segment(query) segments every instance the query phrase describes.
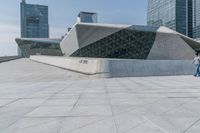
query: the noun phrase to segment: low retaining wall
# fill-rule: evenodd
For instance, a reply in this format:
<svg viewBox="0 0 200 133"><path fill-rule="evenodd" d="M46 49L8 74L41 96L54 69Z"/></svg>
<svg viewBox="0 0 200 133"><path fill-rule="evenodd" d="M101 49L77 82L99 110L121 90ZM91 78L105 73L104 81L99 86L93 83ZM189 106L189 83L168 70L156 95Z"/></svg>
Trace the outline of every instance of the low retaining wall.
<svg viewBox="0 0 200 133"><path fill-rule="evenodd" d="M101 77L107 77L107 74L110 72L106 69L109 68L105 66L107 61L99 59L95 59L77 58L71 58L55 56L31 56L30 58L31 60L46 64L52 65L57 67L73 71L89 75L99 75Z"/></svg>
<svg viewBox="0 0 200 133"><path fill-rule="evenodd" d="M16 56L7 56L5 57L0 57L0 63L7 62L8 61L15 60L20 58L22 57Z"/></svg>
<svg viewBox="0 0 200 133"><path fill-rule="evenodd" d="M135 60L113 59L108 59L86 58L76 58L66 57L44 56L31 56L30 59L39 62L59 67L65 69L85 74L90 75L98 75L98 77L127 77L148 76L164 76L183 75L192 75L194 71L194 67L191 60Z"/></svg>
<svg viewBox="0 0 200 133"><path fill-rule="evenodd" d="M123 77L142 76L165 76L184 75L192 75L194 72L194 68L192 64L192 61L188 60L110 60L109 63L109 70L111 77Z"/></svg>

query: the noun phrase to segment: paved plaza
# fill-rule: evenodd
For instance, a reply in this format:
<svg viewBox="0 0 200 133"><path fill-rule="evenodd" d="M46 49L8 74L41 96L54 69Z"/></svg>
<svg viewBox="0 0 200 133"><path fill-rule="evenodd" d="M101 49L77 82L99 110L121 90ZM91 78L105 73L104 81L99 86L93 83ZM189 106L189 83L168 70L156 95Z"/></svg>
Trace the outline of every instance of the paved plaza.
<svg viewBox="0 0 200 133"><path fill-rule="evenodd" d="M72 72L51 66L31 61L28 59L20 59L0 64L0 133L200 133L200 78L195 78L191 76L159 77L143 77L125 78L103 79L96 79L80 74Z"/></svg>

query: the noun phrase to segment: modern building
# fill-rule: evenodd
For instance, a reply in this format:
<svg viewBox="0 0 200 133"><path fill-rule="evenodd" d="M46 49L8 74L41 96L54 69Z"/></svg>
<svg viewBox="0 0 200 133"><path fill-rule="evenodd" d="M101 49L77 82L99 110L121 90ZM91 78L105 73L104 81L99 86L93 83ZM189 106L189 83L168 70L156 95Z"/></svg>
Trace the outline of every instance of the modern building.
<svg viewBox="0 0 200 133"><path fill-rule="evenodd" d="M60 46L62 53L65 57L39 56L31 56L30 59L39 62L55 66L61 68L88 75L102 78L142 76L158 76L181 75L189 75L193 74L194 68L191 60L195 57L195 52L200 50L200 42L195 41L195 40L175 31L163 26L159 27L146 26L130 25L103 24L93 23L76 23L72 28L65 38L61 41Z"/></svg>
<svg viewBox="0 0 200 133"><path fill-rule="evenodd" d="M77 23L97 23L98 22L97 18L98 20L97 16L98 18L97 13L89 12L80 12L77 17Z"/></svg>
<svg viewBox="0 0 200 133"><path fill-rule="evenodd" d="M21 11L21 37L24 38L49 38L49 31L48 14L48 6L41 5L27 4L25 0L22 0L21 5L20 3Z"/></svg>
<svg viewBox="0 0 200 133"><path fill-rule="evenodd" d="M73 57L79 57L102 58L127 59L133 59L156 60L182 60L193 59L196 51L200 51L200 43L184 35L170 29L166 27L139 26L133 25L123 25L101 24L77 23L72 29L68 35L63 39L60 45L62 52L64 56Z"/></svg>
<svg viewBox="0 0 200 133"><path fill-rule="evenodd" d="M62 56L62 51L61 53L60 45L61 39L55 39L39 38L17 38L16 41L21 52L21 56L27 58L28 58L32 55L43 55L58 56Z"/></svg>
<svg viewBox="0 0 200 133"><path fill-rule="evenodd" d="M192 2L197 0L195 0L148 0L148 13L147 22L148 26L165 26L178 32L190 37L193 37L193 5L196 5Z"/></svg>

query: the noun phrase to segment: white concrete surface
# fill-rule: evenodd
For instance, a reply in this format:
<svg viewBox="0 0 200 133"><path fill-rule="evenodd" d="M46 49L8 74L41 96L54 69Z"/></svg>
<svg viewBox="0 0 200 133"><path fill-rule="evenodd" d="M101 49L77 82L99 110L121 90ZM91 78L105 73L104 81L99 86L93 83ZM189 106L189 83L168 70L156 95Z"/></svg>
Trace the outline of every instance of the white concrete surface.
<svg viewBox="0 0 200 133"><path fill-rule="evenodd" d="M69 56L75 51L79 48L79 46L77 36L76 28L73 27L72 29L68 34L68 36L67 34L63 40L62 40L60 44L61 50L64 55Z"/></svg>
<svg viewBox="0 0 200 133"><path fill-rule="evenodd" d="M164 27L160 27L156 35L155 41L147 58L147 59L152 60L150 59L157 60L192 60L195 56L195 51L183 40L179 34L174 31ZM165 31L166 29L166 32L162 32Z"/></svg>
<svg viewBox="0 0 200 133"><path fill-rule="evenodd" d="M65 57L43 56L31 56L30 59L39 62L47 64L70 70L82 73L89 75L93 75L99 78L105 77L109 78L118 77L128 77L147 76L159 76L180 75L192 75L194 72L194 67L191 60L136 60L114 59L109 59L87 58L83 58Z"/></svg>
<svg viewBox="0 0 200 133"><path fill-rule="evenodd" d="M108 79L89 79L83 75L54 67L34 62L27 59L22 59L0 64L0 132L3 133L199 133L200 129L200 79L191 76L157 77L118 78Z"/></svg>

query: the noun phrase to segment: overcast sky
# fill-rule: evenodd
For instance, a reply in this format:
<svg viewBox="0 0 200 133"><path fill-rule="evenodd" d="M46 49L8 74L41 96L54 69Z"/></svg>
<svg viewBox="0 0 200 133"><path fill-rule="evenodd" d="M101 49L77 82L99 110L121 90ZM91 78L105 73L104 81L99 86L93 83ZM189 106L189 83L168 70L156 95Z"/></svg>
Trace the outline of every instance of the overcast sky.
<svg viewBox="0 0 200 133"><path fill-rule="evenodd" d="M41 4L49 6L49 15L50 33L50 37L59 37L66 33L68 27L74 24L76 20L76 15L81 11L90 11L98 13L98 19L100 23L104 23L127 24L146 25L147 4L147 0L26 0L27 3L36 4ZM21 0L1 0L0 3L0 56L9 55L17 55L17 45L14 40L15 38L20 37L20 4Z"/></svg>

